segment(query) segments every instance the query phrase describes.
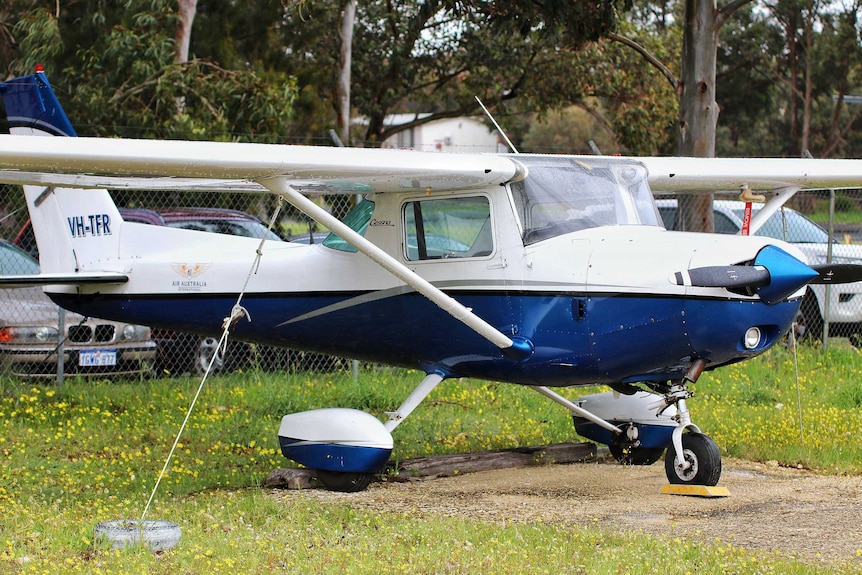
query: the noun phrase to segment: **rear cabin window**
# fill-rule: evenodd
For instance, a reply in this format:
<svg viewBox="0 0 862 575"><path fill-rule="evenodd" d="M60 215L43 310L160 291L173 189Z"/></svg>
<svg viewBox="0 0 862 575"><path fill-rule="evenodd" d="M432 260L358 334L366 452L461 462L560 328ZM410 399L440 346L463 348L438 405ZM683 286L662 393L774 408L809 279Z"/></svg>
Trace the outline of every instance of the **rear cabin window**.
<svg viewBox="0 0 862 575"><path fill-rule="evenodd" d="M493 240L489 200L483 196L458 198L446 198L406 202L403 208L403 218L405 234L404 241L406 258L411 261L417 261L433 259L481 257L490 255L493 251Z"/></svg>
<svg viewBox="0 0 862 575"><path fill-rule="evenodd" d="M342 223L346 225L352 230L364 237L370 222L375 207L375 203L367 199L363 199L349 211L342 220ZM345 240L331 232L322 242L323 246L340 251L347 252L357 252L356 248Z"/></svg>

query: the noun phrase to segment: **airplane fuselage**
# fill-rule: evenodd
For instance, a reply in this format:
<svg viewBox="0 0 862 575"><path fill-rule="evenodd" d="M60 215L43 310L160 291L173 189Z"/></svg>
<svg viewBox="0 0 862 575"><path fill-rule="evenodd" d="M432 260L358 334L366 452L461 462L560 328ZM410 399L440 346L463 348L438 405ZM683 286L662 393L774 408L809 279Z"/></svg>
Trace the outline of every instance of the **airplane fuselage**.
<svg viewBox="0 0 862 575"><path fill-rule="evenodd" d="M760 354L786 332L796 312L802 291L789 300L766 306L756 295L678 285L672 281L673 273L695 267L749 262L768 243L795 254L793 247L771 239L671 232L661 228L649 191L635 186L644 180L634 175L626 187L615 183L605 196L591 192L578 197L577 183L558 182L553 201L542 202L511 185L457 192L368 194L352 224L364 237L508 336L529 340L534 352L525 359L507 359L499 349L338 238L316 245L267 242L251 276L258 240L112 221L119 217L85 205L66 217L71 223L98 221L99 226L53 230L54 234L69 234L72 244L100 244L98 260L81 266L125 272L130 280L124 285L52 289L50 295L59 305L81 313L217 337L240 292L251 321L240 319L231 330L232 337L267 344L310 350L442 373L534 385L571 385L665 380L681 376L694 359L705 358L711 368ZM591 169L639 169L635 163L607 159ZM744 345L745 333L758 326L763 338L752 347ZM80 261L90 246L77 249Z"/></svg>

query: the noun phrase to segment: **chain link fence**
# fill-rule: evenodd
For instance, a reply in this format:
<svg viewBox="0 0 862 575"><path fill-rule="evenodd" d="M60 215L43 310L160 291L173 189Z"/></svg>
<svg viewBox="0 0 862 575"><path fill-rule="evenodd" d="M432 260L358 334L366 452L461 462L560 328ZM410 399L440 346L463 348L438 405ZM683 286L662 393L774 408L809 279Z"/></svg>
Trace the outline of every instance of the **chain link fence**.
<svg viewBox="0 0 862 575"><path fill-rule="evenodd" d="M0 289L0 377L57 378L61 375L163 376L205 372L217 350L218 339L84 317L59 309L37 288ZM281 241L319 243L328 235L325 230L291 206L285 204L271 232L267 229L278 200L272 196L245 194L223 194L140 192L121 191L111 193L125 220L143 223ZM353 368L353 362L344 358L228 340L226 352L215 359L213 369L218 372L254 369L286 371L329 371ZM38 252L21 189L16 186L0 186L0 232L4 241L0 246L0 275L38 273ZM348 196L325 196L317 200L335 215L341 218L352 206L356 199Z"/></svg>
<svg viewBox="0 0 862 575"><path fill-rule="evenodd" d="M55 378L62 374L89 374L133 376L202 373L209 364L218 344L216 339L85 317L59 310L37 287L0 290L0 377ZM114 198L126 220L237 235L263 237L276 204L275 197L249 194L223 194L131 192L115 192ZM784 239L798 246L812 262L862 263L862 191L798 193L787 207L774 215L758 234ZM824 336L849 338L854 345L862 345L862 283L830 286L811 286L800 309L797 332L801 339L820 340ZM241 369L323 371L355 368L351 360L312 353L230 341L226 354L213 364L218 371L227 372ZM38 272L38 256L21 190L16 186L0 186L0 232L5 241L0 244L0 275ZM320 243L328 232L288 205L283 208L271 239ZM718 199L714 204L717 233L740 233L746 204L739 201ZM345 196L327 196L320 199L331 213L341 218L352 206L356 198ZM657 202L667 229L676 228L676 200L662 198Z"/></svg>

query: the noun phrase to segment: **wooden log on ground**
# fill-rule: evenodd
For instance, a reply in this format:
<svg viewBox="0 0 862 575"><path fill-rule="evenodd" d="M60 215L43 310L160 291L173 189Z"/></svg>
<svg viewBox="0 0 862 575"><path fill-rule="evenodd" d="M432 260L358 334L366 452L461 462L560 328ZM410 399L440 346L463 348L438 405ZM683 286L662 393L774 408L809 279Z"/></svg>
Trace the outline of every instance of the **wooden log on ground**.
<svg viewBox="0 0 862 575"><path fill-rule="evenodd" d="M596 445L591 443L563 443L532 447L483 451L479 452L417 458L406 460L396 463L390 462L385 471L381 473L381 478L388 481L407 481L421 478L430 479L474 472L531 466L535 465L566 464L584 461L596 457ZM264 483L264 488L303 489L316 488L322 486L312 469L281 468L272 471Z"/></svg>
<svg viewBox="0 0 862 575"><path fill-rule="evenodd" d="M390 462L386 476L391 480L404 480L415 478L441 477L474 472L540 465L573 463L583 461L596 456L596 445L591 443L565 443L541 446L477 452L410 459L397 463Z"/></svg>

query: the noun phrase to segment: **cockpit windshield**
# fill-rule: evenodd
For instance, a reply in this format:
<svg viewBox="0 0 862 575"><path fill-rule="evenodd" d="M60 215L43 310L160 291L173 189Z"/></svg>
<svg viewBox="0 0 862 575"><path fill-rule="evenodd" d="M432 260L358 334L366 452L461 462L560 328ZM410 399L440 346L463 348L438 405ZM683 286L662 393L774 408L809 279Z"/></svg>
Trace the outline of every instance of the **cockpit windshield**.
<svg viewBox="0 0 862 575"><path fill-rule="evenodd" d="M526 179L511 184L511 189L523 228L523 239L526 246L558 235L593 227L631 224L661 226L661 220L647 182L647 169L639 163L618 158L578 158L562 156L535 156L519 155L516 159L528 168Z"/></svg>

